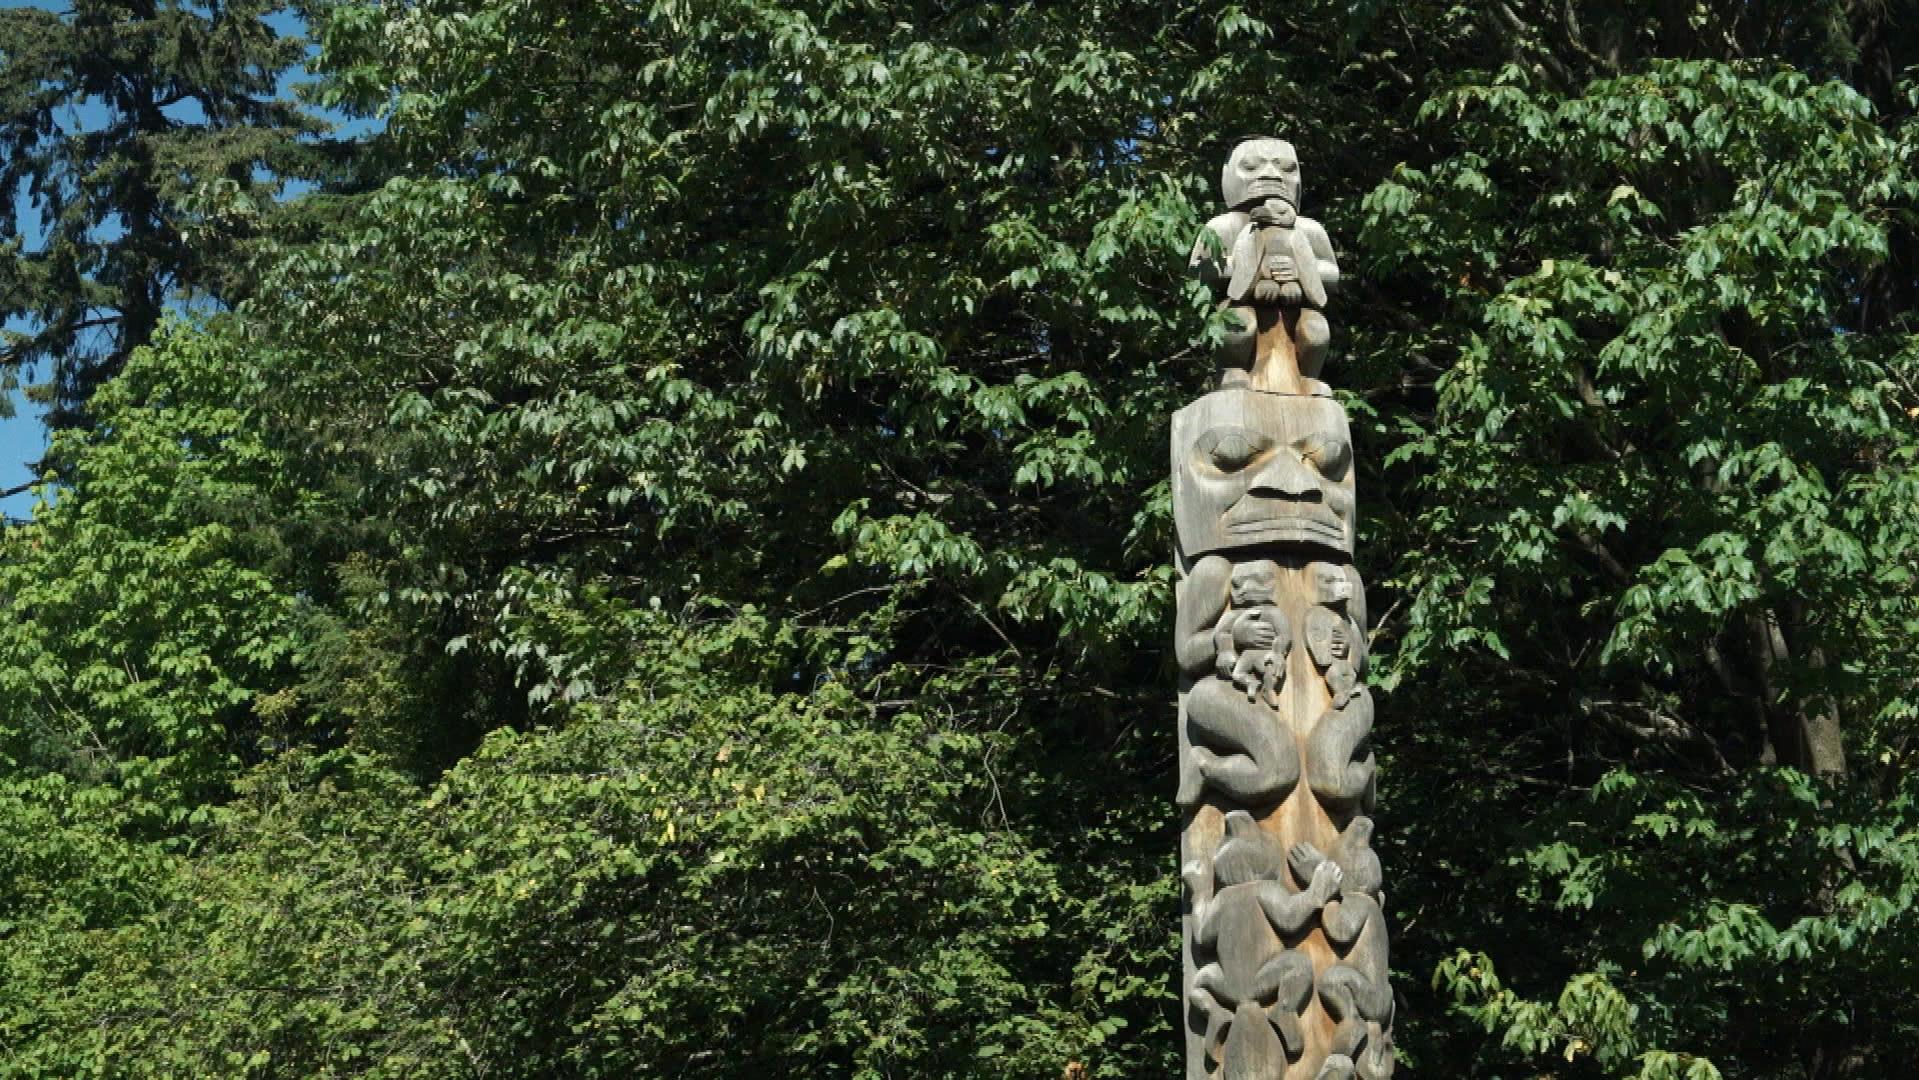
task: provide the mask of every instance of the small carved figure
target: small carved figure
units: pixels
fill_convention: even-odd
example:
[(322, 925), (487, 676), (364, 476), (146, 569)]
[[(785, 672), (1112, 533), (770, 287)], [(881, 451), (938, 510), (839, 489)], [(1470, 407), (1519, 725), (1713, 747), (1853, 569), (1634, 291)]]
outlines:
[(1294, 641), (1289, 620), (1277, 604), (1278, 564), (1270, 560), (1254, 560), (1234, 566), (1231, 578), (1231, 611), (1224, 615), (1215, 631), (1218, 673), (1246, 693), (1248, 701), (1263, 703), (1277, 710), (1280, 704), (1278, 691)]
[(1369, 689), (1359, 682), (1355, 667), (1347, 661), (1336, 661), (1325, 673), (1333, 701), (1317, 720), (1307, 740), (1305, 770), (1308, 784), (1324, 806), (1333, 812), (1370, 811), (1375, 794), (1376, 762), (1369, 745), (1375, 713)]
[(1364, 632), (1349, 615), (1349, 605), (1357, 591), (1356, 576), (1345, 567), (1325, 562), (1314, 562), (1307, 567), (1308, 579), (1314, 590), (1315, 606), (1309, 609), (1305, 617), (1305, 639), (1307, 650), (1317, 668), (1324, 671), (1339, 660), (1348, 662), (1363, 673), (1366, 650)]
[(1193, 898), (1194, 943), (1218, 957), (1198, 970), (1187, 999), (1207, 1017), (1207, 1048), (1213, 1059), (1228, 1063), (1228, 1076), (1277, 1076), (1305, 1050), (1300, 1016), (1313, 990), (1313, 964), (1303, 952), (1286, 947), (1286, 939), (1298, 937), (1338, 891), (1342, 872), (1329, 860), (1322, 860), (1304, 889), (1294, 893), (1284, 882), (1287, 859), (1281, 845), (1244, 811), (1232, 811), (1224, 821), (1226, 835), (1214, 857), (1210, 875), (1203, 863), (1189, 863), (1182, 872)]
[(1393, 994), (1385, 978), (1371, 978), (1354, 966), (1347, 964), (1336, 964), (1326, 970), (1319, 980), (1319, 995), (1322, 1006), (1336, 1024), (1332, 1045), (1335, 1051), (1353, 1058), (1359, 1063), (1360, 1075), (1369, 1080), (1390, 1076), (1393, 1070), (1391, 1027), (1394, 1011)]
[(1322, 311), (1339, 280), (1339, 268), (1324, 226), (1298, 213), (1301, 188), (1299, 164), (1294, 146), (1282, 140), (1261, 137), (1239, 143), (1222, 171), (1221, 194), (1229, 210), (1211, 220), (1195, 242), (1189, 263), (1204, 281), (1218, 289), (1234, 324), (1221, 351), (1222, 385), (1262, 381), (1255, 369), (1258, 330), (1284, 316), (1288, 321), (1299, 375), (1314, 380), (1323, 367), (1331, 329)]

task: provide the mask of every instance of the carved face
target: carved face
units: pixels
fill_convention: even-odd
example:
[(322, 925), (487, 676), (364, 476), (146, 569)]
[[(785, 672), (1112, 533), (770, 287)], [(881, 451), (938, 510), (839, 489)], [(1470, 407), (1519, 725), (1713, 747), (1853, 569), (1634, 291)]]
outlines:
[(1173, 501), (1180, 550), (1189, 557), (1258, 546), (1307, 547), (1349, 556), (1352, 550), (1354, 496), (1348, 426), (1343, 409), (1331, 398), (1272, 394), (1231, 387), (1206, 395), (1174, 414), (1172, 429)]
[(1352, 584), (1343, 567), (1323, 562), (1315, 562), (1308, 569), (1313, 586), (1315, 602), (1327, 607), (1338, 609), (1353, 595)]
[(1231, 591), (1232, 605), (1236, 610), (1275, 603), (1278, 574), (1278, 565), (1270, 560), (1256, 560), (1235, 566), (1231, 576)]
[(1234, 150), (1222, 173), (1221, 189), (1226, 206), (1239, 210), (1269, 198), (1278, 197), (1297, 209), (1300, 195), (1300, 172), (1295, 148), (1288, 142), (1269, 137), (1242, 142)]

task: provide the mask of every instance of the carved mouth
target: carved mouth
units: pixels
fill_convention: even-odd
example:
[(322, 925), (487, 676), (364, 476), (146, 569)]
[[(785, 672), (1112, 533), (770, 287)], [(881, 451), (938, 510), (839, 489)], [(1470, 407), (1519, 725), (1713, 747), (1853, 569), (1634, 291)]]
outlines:
[(1323, 503), (1315, 500), (1249, 493), (1240, 499), (1223, 515), (1221, 522), (1223, 535), (1238, 543), (1301, 543), (1322, 546), (1344, 553), (1350, 550), (1344, 522)]
[(1291, 516), (1282, 518), (1271, 518), (1258, 521), (1227, 524), (1225, 531), (1228, 535), (1239, 538), (1272, 533), (1269, 539), (1296, 539), (1329, 544), (1345, 549), (1345, 531), (1341, 525), (1309, 517)]
[(1286, 180), (1270, 179), (1256, 179), (1249, 183), (1246, 190), (1249, 197), (1266, 198), (1276, 197), (1286, 201), (1290, 206), (1293, 202), (1293, 190)]
[(1245, 527), (1263, 527), (1276, 522), (1295, 520), (1314, 523), (1338, 531), (1343, 529), (1343, 522), (1318, 498), (1276, 496), (1255, 491), (1242, 496), (1225, 513), (1222, 520), (1229, 530)]

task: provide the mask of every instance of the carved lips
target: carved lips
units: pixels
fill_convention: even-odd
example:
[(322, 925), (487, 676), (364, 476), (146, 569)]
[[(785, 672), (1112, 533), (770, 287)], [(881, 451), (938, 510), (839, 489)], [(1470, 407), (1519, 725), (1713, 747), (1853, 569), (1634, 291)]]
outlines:
[(1350, 439), (1344, 412), (1331, 398), (1263, 393), (1243, 388), (1228, 388), (1211, 393), (1176, 413), (1173, 422), (1173, 477), (1176, 526), (1181, 550), (1189, 556), (1262, 545), (1303, 545), (1349, 556), (1352, 550), (1354, 501)]

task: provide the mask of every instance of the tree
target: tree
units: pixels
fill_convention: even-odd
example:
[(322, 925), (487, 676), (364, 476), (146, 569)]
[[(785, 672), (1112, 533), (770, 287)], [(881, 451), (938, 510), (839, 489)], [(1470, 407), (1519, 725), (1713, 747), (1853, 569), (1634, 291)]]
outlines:
[(244, 293), (246, 245), (259, 215), (288, 179), (316, 177), (323, 162), (309, 139), (325, 126), (280, 94), (280, 80), (303, 59), (303, 41), (278, 33), (268, 19), (290, 5), (250, 0), (203, 5), (171, 0), (77, 0), (66, 12), (19, 6), (0, 12), (0, 191), (0, 246), (9, 264), (0, 274), (0, 320), (22, 320), (25, 329), (8, 330), (0, 362), (10, 378), (47, 362), (51, 425), (64, 428), (84, 421), (86, 402), (101, 383), (119, 371), (133, 349), (151, 340), (170, 304), (195, 298), (231, 301)]
[[(1440, 980), (1511, 1049), (1593, 1058), (1607, 1076), (1749, 1075), (1829, 1077), (1883, 1074), (1913, 1021), (1857, 990), (1899, 981), (1885, 964), (1906, 950), (1919, 851), (1898, 840), (1910, 824), (1903, 728), (1914, 714), (1913, 683), (1895, 659), (1914, 648), (1913, 528), (1897, 506), (1914, 493), (1914, 358), (1902, 296), (1910, 295), (1910, 113), (1867, 55), (1861, 87), (1805, 74), (1781, 59), (1621, 59), (1618, 41), (1553, 65), (1511, 66), (1437, 96), (1425, 108), (1459, 147), (1426, 168), (1402, 168), (1370, 195), (1367, 246), (1401, 274), (1439, 328), (1397, 335), (1395, 346), (1439, 372), (1432, 411), (1406, 417), (1396, 459), (1418, 471), (1400, 673), (1422, 684), (1440, 678), (1453, 726), (1484, 724), (1502, 736), (1439, 771), (1490, 771), (1514, 800), (1510, 869), (1479, 902), (1509, 940), (1534, 904), (1540, 916), (1519, 939), (1566, 943), (1550, 955), (1480, 946), (1441, 966)], [(1824, 36), (1796, 39), (1790, 22), (1762, 31), (1816, 71), (1862, 39), (1815, 21)], [(1558, 811), (1528, 807), (1522, 784), (1587, 793)], [(1513, 979), (1552, 988), (1556, 1004), (1530, 1003), (1495, 977), (1488, 952)], [(1605, 55), (1616, 74), (1583, 80), (1566, 72)], [(1750, 991), (1781, 963), (1794, 973), (1758, 1000)], [(1570, 941), (1552, 929), (1586, 925), (1588, 910), (1607, 919)]]

